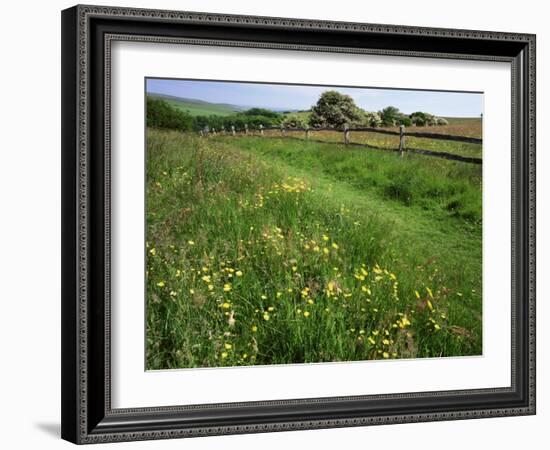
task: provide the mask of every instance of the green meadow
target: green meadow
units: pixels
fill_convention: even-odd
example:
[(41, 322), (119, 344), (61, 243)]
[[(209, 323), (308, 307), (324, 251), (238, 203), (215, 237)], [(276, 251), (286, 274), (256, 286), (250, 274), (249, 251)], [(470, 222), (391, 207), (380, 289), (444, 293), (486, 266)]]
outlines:
[(147, 369), (160, 369), (480, 355), (482, 350), (482, 217), (481, 166), (412, 154), (401, 158), (398, 153), (372, 149), (267, 136), (208, 136), (149, 128), (147, 134), (146, 222)]

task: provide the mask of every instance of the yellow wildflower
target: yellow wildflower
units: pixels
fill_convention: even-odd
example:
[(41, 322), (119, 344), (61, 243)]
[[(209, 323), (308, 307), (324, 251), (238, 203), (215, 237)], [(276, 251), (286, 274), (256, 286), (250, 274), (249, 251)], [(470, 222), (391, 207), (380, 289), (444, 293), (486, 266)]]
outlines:
[(229, 283), (225, 284), (224, 283), (223, 291), (227, 292), (231, 291), (231, 284), (227, 284)]
[(165, 286), (165, 282), (163, 281), (159, 281), (156, 285), (159, 287), (163, 287)]
[(310, 313), (309, 311), (304, 311), (303, 315), (305, 316), (303, 317), (307, 317), (305, 318), (309, 317)]

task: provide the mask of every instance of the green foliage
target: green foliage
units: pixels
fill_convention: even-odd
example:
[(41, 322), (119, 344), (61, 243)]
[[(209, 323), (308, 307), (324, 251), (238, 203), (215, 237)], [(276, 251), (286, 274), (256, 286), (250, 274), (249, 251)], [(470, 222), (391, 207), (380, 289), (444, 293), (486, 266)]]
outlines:
[(445, 125), (449, 125), (447, 120), (438, 118), (431, 114), (424, 112), (417, 111), (411, 114), (410, 116), (412, 124), (419, 126), (424, 126)]
[(340, 128), (347, 124), (349, 125), (354, 124), (360, 121), (362, 116), (361, 111), (357, 106), (352, 98), (348, 95), (342, 94), (336, 91), (324, 91), (321, 95), (316, 105), (312, 107), (312, 111), (310, 117), (309, 122), (312, 127), (331, 127)]
[(147, 96), (147, 111), (146, 118), (148, 127), (168, 129), (176, 129), (182, 131), (189, 131), (193, 129), (195, 125), (193, 117), (186, 113), (173, 107), (165, 101), (157, 98)]
[[(246, 112), (225, 116), (214, 115), (206, 116), (195, 116), (195, 129), (198, 130), (210, 129), (214, 128), (217, 130), (223, 129), (230, 130), (232, 125), (238, 130), (243, 130), (247, 125), (249, 129), (258, 129), (261, 124), (264, 127), (271, 127), (279, 125), (284, 117), (280, 114), (271, 111), (255, 108)], [(255, 112), (262, 112), (265, 114), (252, 114)]]
[(382, 110), (379, 114), (381, 119), (382, 124), (381, 125), (385, 127), (392, 127), (402, 125), (407, 126), (411, 126), (411, 119), (407, 115), (403, 113), (397, 108), (393, 106), (388, 106)]
[(307, 122), (304, 117), (297, 114), (290, 114), (286, 115), (282, 123), (285, 127), (290, 128), (304, 128), (307, 126)]
[(368, 127), (378, 127), (382, 126), (382, 120), (380, 115), (378, 112), (374, 112), (362, 111), (362, 117), (360, 123), (360, 125)]
[(243, 112), (244, 115), (251, 116), (264, 116), (276, 121), (281, 119), (281, 114), (271, 110), (263, 108), (252, 108)]

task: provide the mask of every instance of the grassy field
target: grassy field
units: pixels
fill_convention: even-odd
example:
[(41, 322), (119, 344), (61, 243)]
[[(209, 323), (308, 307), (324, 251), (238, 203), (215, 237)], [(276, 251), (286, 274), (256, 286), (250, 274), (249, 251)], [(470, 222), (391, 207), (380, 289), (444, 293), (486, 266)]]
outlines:
[(474, 355), (481, 355), (481, 168), (476, 165), (412, 155), (402, 158), (393, 153), (286, 139), (219, 136), (200, 139), (195, 135), (149, 129), (147, 135), (147, 369), (157, 369)]
[[(405, 147), (449, 153), (469, 157), (482, 158), (482, 145), (462, 142), (405, 136)], [(366, 144), (383, 149), (394, 150), (399, 147), (399, 136), (382, 134), (374, 132), (350, 132), (350, 142), (355, 143)], [(343, 133), (330, 131), (310, 131), (310, 138), (316, 140), (339, 143), (343, 142)], [(445, 126), (437, 127), (417, 127), (409, 128), (409, 130), (415, 131), (427, 129), (428, 132), (454, 134)], [(290, 136), (305, 139), (305, 134), (302, 130), (294, 132), (290, 130), (286, 132)], [(280, 131), (265, 131), (266, 134), (272, 136), (280, 136)]]
[(206, 102), (198, 102), (169, 99), (162, 99), (175, 108), (194, 116), (207, 116), (211, 115), (228, 116), (238, 112), (235, 108), (230, 105), (208, 103)]

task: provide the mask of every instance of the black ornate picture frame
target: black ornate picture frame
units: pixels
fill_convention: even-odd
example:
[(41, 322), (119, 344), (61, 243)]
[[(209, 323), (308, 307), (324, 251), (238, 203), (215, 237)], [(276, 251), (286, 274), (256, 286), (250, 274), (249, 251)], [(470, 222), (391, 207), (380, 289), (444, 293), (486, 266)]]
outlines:
[[(62, 12), (62, 437), (77, 444), (339, 427), (535, 414), (535, 35), (525, 34), (244, 16), (92, 6), (76, 6)], [(512, 237), (511, 386), (483, 389), (335, 397), (125, 409), (113, 409), (111, 405), (110, 300), (110, 194), (110, 49), (113, 41), (134, 41), (309, 51), (509, 62), (511, 66), (512, 188)]]

